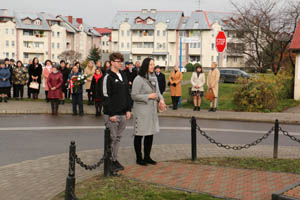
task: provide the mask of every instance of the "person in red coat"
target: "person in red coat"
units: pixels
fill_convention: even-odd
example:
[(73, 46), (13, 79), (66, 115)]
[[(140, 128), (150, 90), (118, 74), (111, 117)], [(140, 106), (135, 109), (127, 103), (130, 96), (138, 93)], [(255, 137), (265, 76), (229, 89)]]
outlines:
[(47, 83), (48, 89), (49, 87), (48, 97), (51, 102), (51, 105), (52, 115), (58, 115), (59, 100), (62, 98), (62, 90), (63, 78), (62, 73), (58, 71), (56, 64), (55, 67), (54, 65), (51, 73), (50, 73), (48, 77)]

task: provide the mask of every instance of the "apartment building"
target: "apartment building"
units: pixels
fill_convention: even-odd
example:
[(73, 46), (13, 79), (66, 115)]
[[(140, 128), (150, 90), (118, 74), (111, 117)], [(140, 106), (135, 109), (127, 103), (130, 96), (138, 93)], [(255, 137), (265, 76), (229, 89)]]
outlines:
[(82, 18), (75, 18), (75, 23), (70, 23), (71, 16), (67, 17), (59, 16), (54, 16), (50, 14), (42, 12), (34, 13), (36, 12), (16, 12), (5, 9), (0, 9), (0, 57), (14, 58), (16, 60), (20, 60), (25, 63), (37, 56), (42, 62), (50, 58), (52, 61), (59, 62), (59, 55), (66, 50), (74, 50), (80, 52), (82, 55), (82, 60), (87, 57), (90, 49), (94, 46), (99, 46), (100, 34), (95, 31), (91, 27), (86, 24), (84, 24)]
[(111, 38), (112, 30), (106, 27), (107, 28), (98, 28), (94, 27), (95, 30), (101, 35), (100, 48), (103, 54), (111, 53), (112, 51), (112, 45)]
[[(158, 11), (154, 9), (149, 10), (145, 9), (139, 11), (119, 11), (113, 20), (112, 25), (112, 47), (113, 51), (119, 51), (125, 54), (129, 54), (133, 61), (140, 61), (149, 56), (154, 58), (156, 64), (165, 67), (172, 67), (179, 64), (181, 55), (182, 64), (185, 65), (188, 63), (200, 63), (205, 67), (210, 67), (211, 63), (218, 61), (218, 54), (215, 45), (215, 39), (219, 31), (224, 31), (228, 38), (228, 47), (236, 49), (235, 47), (241, 45), (235, 36), (234, 31), (227, 26), (226, 22), (232, 15), (232, 13), (198, 11), (192, 12), (191, 16), (184, 16), (183, 11)], [(244, 56), (239, 52), (226, 50), (220, 57), (220, 65), (223, 67), (244, 67)], [(186, 44), (184, 38), (192, 38), (196, 42)], [(180, 46), (182, 40), (182, 50), (180, 53)]]

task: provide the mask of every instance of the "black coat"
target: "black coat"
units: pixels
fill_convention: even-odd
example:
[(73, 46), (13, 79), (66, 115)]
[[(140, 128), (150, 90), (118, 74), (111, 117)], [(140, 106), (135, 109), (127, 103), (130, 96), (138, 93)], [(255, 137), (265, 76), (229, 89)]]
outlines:
[(128, 68), (123, 71), (125, 72), (128, 82), (131, 82), (131, 86), (130, 84), (129, 87), (132, 88), (132, 85), (133, 81), (137, 75), (137, 72), (135, 68), (133, 68), (131, 72), (130, 72)]
[(63, 76), (63, 82), (62, 89), (65, 90), (67, 86), (67, 82), (69, 77), (70, 71), (70, 70), (65, 67), (64, 69), (59, 68), (59, 69)]
[(99, 79), (98, 80), (97, 84), (96, 81), (95, 77), (93, 77), (91, 84), (90, 90), (94, 93), (93, 94), (94, 99), (98, 99), (99, 101), (99, 99), (104, 100), (103, 89), (103, 83), (104, 75), (101, 75), (103, 76)]
[(103, 94), (105, 98), (104, 105), (104, 114), (107, 115), (111, 116), (120, 115), (125, 115), (127, 111), (131, 111), (132, 103), (132, 101), (129, 90), (128, 81), (125, 72), (121, 71), (120, 72), (123, 80), (121, 81), (117, 75), (113, 72), (109, 70), (105, 76), (104, 75), (103, 86)]
[(162, 73), (161, 72), (158, 76), (155, 72), (155, 74), (158, 80), (159, 86), (159, 88), (162, 95), (165, 91), (166, 87), (166, 82), (165, 75)]
[(29, 82), (32, 82), (32, 76), (38, 76), (37, 82), (40, 83), (41, 83), (41, 78), (43, 69), (41, 64), (38, 64), (38, 65), (36, 68), (32, 63), (29, 67)]

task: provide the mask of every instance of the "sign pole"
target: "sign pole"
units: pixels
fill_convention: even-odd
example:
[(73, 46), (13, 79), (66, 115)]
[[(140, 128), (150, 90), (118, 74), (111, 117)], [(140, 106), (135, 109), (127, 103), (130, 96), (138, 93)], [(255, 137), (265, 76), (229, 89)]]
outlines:
[[(180, 73), (182, 70), (182, 37), (180, 37)], [(179, 97), (179, 108), (181, 108), (181, 97)]]

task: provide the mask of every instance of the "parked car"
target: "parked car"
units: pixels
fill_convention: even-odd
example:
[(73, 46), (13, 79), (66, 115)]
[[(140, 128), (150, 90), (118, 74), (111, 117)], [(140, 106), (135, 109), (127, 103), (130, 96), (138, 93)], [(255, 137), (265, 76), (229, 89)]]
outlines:
[(238, 78), (250, 78), (251, 76), (249, 74), (242, 70), (238, 69), (220, 69), (220, 82), (227, 83), (234, 83), (236, 82)]

